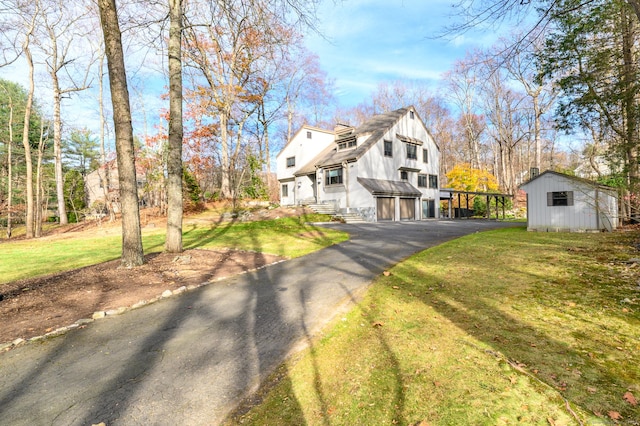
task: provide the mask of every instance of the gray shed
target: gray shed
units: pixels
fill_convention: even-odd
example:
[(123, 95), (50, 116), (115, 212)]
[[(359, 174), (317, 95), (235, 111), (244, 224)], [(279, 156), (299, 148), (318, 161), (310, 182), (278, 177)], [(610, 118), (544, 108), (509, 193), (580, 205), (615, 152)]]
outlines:
[(618, 210), (618, 195), (615, 188), (602, 185), (592, 181), (552, 171), (547, 171), (519, 186), (527, 193), (527, 229), (533, 231), (554, 232), (563, 231), (576, 232), (612, 230), (617, 228), (619, 219)]

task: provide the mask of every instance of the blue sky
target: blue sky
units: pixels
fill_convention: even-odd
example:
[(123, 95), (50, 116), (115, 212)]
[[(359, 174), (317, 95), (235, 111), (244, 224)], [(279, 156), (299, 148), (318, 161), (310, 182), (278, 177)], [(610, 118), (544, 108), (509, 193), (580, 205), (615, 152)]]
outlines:
[(476, 47), (488, 47), (497, 39), (494, 31), (479, 31), (446, 38), (434, 38), (452, 23), (453, 8), (451, 0), (351, 0), (339, 1), (325, 0), (319, 12), (320, 23), (319, 28), (324, 38), (313, 33), (307, 37), (307, 47), (319, 56), (323, 68), (335, 82), (338, 100), (342, 107), (350, 107), (364, 101), (383, 81), (407, 80), (425, 84), (436, 89), (443, 73), (450, 69), (455, 60), (464, 58), (466, 52)]
[[(448, 39), (434, 37), (452, 22), (454, 0), (324, 0), (318, 14), (319, 20), (318, 27), (322, 35), (314, 34), (306, 35), (307, 48), (319, 56), (322, 68), (335, 83), (336, 97), (340, 107), (349, 108), (367, 100), (380, 83), (402, 80), (426, 85), (436, 91), (443, 73), (450, 69), (456, 60), (464, 58), (466, 52), (477, 47), (488, 47), (497, 39), (494, 31), (479, 31), (456, 36)], [(157, 122), (157, 111), (164, 103), (158, 96), (165, 92), (165, 79), (156, 74), (162, 67), (161, 60), (152, 54), (143, 58), (146, 65), (154, 61), (154, 66), (148, 69), (141, 68), (129, 60), (128, 67), (128, 77), (136, 82), (130, 90), (132, 108), (138, 117), (134, 117), (135, 132), (140, 135), (144, 130), (143, 121), (149, 123), (146, 130), (153, 133), (153, 123)], [(98, 133), (99, 125), (96, 89), (63, 101), (63, 111), (68, 124), (86, 126)], [(0, 77), (27, 85), (25, 63), (19, 62), (12, 66), (0, 69)], [(36, 95), (47, 111), (50, 101), (50, 90), (46, 89), (48, 79), (40, 65), (36, 78), (39, 88)]]

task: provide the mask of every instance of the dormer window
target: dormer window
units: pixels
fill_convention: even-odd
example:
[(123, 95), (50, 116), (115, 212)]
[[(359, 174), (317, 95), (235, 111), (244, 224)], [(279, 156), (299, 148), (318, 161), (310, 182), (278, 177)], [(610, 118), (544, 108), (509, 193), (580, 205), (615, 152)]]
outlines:
[(409, 117), (410, 119), (414, 119), (414, 111), (410, 110), (412, 111), (409, 111)]
[(306, 134), (307, 139), (312, 139), (312, 133), (311, 131), (307, 131)]
[(357, 140), (355, 136), (356, 135), (349, 135), (345, 136), (339, 136), (336, 142), (338, 151), (351, 148), (355, 148), (357, 145)]

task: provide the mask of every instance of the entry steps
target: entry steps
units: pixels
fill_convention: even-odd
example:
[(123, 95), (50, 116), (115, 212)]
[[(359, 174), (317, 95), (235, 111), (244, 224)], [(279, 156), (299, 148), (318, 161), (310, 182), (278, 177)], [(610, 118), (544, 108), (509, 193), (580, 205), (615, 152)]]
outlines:
[(339, 213), (333, 204), (310, 204), (306, 206), (317, 213), (330, 215), (344, 222), (349, 224), (354, 223), (367, 223), (359, 214), (355, 213)]

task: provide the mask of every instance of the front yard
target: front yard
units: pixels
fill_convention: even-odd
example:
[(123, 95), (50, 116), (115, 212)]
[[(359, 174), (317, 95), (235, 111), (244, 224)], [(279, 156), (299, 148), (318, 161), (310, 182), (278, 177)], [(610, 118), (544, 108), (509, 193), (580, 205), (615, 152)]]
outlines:
[(640, 234), (635, 230), (610, 234), (562, 234), (528, 233), (521, 227), (471, 235), (419, 253), (380, 276), (361, 303), (331, 326), (305, 350), (283, 365), (259, 394), (260, 405), (242, 407), (229, 422), (235, 424), (409, 425), (584, 424), (640, 424), (640, 300)]

